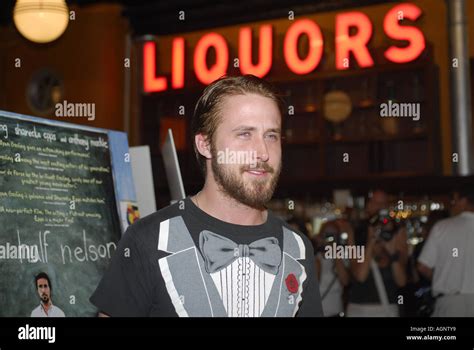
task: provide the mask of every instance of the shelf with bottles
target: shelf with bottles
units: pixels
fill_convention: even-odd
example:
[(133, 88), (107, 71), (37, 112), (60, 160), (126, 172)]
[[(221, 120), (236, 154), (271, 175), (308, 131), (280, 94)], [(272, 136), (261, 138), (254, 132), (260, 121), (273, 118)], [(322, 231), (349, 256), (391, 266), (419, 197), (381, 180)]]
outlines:
[(308, 82), (300, 81), (299, 82), (283, 83), (278, 84), (278, 89), (284, 98), (287, 106), (287, 117), (296, 116), (315, 116), (318, 111), (322, 108), (318, 97), (320, 94), (320, 83), (317, 81)]
[(297, 147), (284, 147), (282, 154), (282, 162), (284, 165), (282, 170), (281, 179), (282, 183), (294, 181), (309, 181), (323, 176), (322, 169), (320, 165), (320, 162), (322, 158), (322, 149), (320, 145), (316, 144), (309, 147), (302, 146), (305, 148)]
[[(404, 74), (398, 73), (397, 79), (393, 79), (392, 71), (382, 77), (364, 77), (361, 81), (362, 88), (358, 90), (353, 88), (355, 79), (351, 80), (346, 87), (343, 82), (331, 82), (328, 91), (340, 90), (344, 91), (349, 95), (352, 103), (351, 112), (347, 118), (339, 122), (332, 120), (331, 116), (322, 115), (325, 119), (324, 138), (329, 142), (350, 141), (361, 142), (365, 139), (368, 142), (376, 140), (398, 140), (428, 137), (431, 124), (432, 107), (426, 102), (425, 97), (421, 91), (423, 89), (420, 83), (416, 83), (423, 72), (408, 71)], [(414, 82), (415, 87), (406, 88), (407, 82)], [(396, 90), (410, 91), (411, 96), (407, 93), (395, 93)], [(405, 80), (399, 76), (405, 76)]]
[(427, 74), (426, 70), (414, 69), (408, 69), (402, 73), (398, 71), (389, 71), (382, 73), (377, 77), (378, 82), (377, 97), (377, 101), (386, 101), (390, 100), (395, 102), (406, 103), (421, 102), (425, 101), (426, 97), (425, 95), (427, 90), (426, 74)]
[[(417, 121), (407, 118), (385, 117), (380, 116), (378, 110), (361, 110), (352, 112), (351, 116), (341, 123), (335, 124), (325, 120), (324, 134), (325, 142), (330, 143), (351, 143), (366, 142), (389, 141), (421, 139), (428, 138), (429, 134), (425, 124), (421, 123), (421, 119)], [(422, 106), (421, 110), (423, 115), (426, 108)]]
[(320, 131), (317, 125), (317, 120), (316, 116), (310, 117), (303, 117), (299, 115), (293, 116), (286, 116), (283, 138), (283, 143), (288, 145), (297, 144), (312, 144), (320, 142)]
[(415, 176), (427, 174), (433, 171), (433, 167), (428, 156), (429, 148), (429, 143), (424, 139), (413, 139), (411, 140), (394, 140), (389, 142), (383, 141), (373, 142), (369, 143), (365, 142), (351, 143), (350, 144), (338, 142), (326, 144), (324, 148), (324, 171), (326, 175), (331, 175), (332, 177), (343, 176), (363, 177), (372, 175), (388, 176), (399, 174)]

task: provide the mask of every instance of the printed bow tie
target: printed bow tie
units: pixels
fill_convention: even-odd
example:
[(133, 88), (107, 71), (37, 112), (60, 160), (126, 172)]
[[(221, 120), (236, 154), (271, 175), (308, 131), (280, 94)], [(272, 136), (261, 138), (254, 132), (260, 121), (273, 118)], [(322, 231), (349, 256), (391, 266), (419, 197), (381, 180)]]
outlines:
[(282, 258), (281, 254), (281, 249), (276, 238), (272, 237), (265, 238), (255, 241), (249, 245), (243, 244), (238, 244), (227, 238), (209, 231), (202, 231), (199, 238), (199, 243), (200, 249), (205, 261), (205, 266), (208, 273), (213, 273), (225, 268), (240, 257), (248, 257), (258, 266), (266, 272), (276, 275)]

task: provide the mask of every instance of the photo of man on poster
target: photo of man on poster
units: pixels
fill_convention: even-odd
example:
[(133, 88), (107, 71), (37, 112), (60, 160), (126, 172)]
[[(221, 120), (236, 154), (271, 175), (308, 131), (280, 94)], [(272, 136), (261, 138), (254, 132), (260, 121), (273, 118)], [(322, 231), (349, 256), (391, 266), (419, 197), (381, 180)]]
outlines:
[(31, 317), (66, 317), (63, 311), (52, 303), (52, 287), (50, 279), (48, 275), (44, 272), (41, 272), (35, 276), (35, 287), (39, 297), (40, 297), (40, 305), (34, 309), (31, 313)]

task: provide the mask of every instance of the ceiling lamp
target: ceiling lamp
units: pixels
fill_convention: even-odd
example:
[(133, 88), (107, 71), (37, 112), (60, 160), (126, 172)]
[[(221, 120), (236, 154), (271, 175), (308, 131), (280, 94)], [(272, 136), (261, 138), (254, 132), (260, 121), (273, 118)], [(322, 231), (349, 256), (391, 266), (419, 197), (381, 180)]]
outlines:
[(67, 27), (69, 19), (69, 13), (68, 8), (64, 0), (17, 0), (13, 13), (14, 21), (16, 27), (21, 34), (26, 38), (31, 41), (39, 43), (45, 43), (53, 41), (61, 36)]

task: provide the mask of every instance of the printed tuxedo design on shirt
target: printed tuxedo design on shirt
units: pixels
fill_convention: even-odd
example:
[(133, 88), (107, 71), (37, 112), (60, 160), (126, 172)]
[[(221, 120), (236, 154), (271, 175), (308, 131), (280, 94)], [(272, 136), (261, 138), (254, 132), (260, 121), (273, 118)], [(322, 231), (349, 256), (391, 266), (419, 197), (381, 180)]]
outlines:
[(305, 259), (305, 246), (300, 236), (283, 226), (283, 252), (274, 237), (268, 237), (246, 245), (238, 244), (216, 233), (205, 230), (200, 233), (200, 247), (196, 246), (182, 218), (175, 217), (160, 223), (158, 250), (170, 253), (166, 257), (159, 259), (159, 264), (166, 287), (176, 312), (181, 317), (275, 317), (291, 317), (295, 315), (302, 297), (302, 286), (307, 277), (305, 269), (298, 260)]

